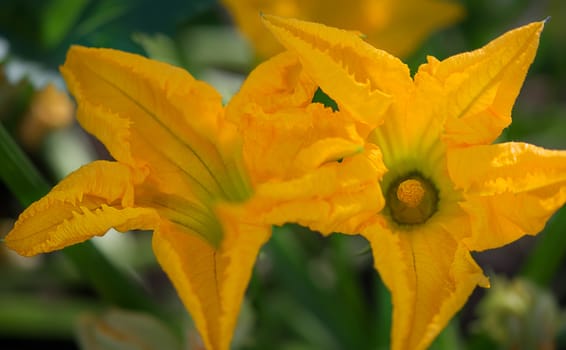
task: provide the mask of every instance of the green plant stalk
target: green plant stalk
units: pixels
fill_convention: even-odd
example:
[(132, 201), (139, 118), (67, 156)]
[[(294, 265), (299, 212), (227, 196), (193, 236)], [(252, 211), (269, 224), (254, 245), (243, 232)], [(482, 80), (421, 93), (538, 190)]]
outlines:
[[(76, 266), (80, 273), (95, 289), (103, 300), (119, 307), (149, 312), (158, 316), (163, 316), (157, 306), (149, 297), (143, 286), (131, 277), (115, 267), (91, 242), (87, 241), (64, 249), (62, 253)], [(26, 207), (43, 196), (50, 190), (50, 186), (11, 137), (0, 122), (0, 180), (4, 182), (22, 205)]]
[(562, 265), (566, 258), (566, 207), (562, 207), (547, 224), (545, 230), (542, 234), (533, 250), (524, 264), (521, 271), (521, 275), (528, 278), (541, 286), (548, 286), (550, 282), (558, 270)]

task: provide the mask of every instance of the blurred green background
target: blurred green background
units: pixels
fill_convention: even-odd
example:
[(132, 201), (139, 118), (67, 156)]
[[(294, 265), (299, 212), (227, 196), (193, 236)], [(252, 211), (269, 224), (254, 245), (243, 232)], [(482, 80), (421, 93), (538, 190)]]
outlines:
[[(15, 156), (0, 158), (4, 171), (17, 162), (25, 170), (14, 183), (0, 183), (0, 236), (6, 234), (22, 209), (70, 171), (94, 159), (109, 157), (102, 146), (82, 131), (72, 119), (72, 107), (64, 95), (50, 94), (43, 106), (38, 93), (49, 83), (63, 90), (65, 86), (57, 70), (71, 44), (108, 47), (139, 53), (184, 67), (198, 78), (211, 82), (227, 101), (258, 61), (249, 44), (236, 33), (229, 15), (219, 2), (208, 0), (120, 0), (1, 0), (0, 5), (0, 113), (2, 148)], [(118, 349), (142, 349), (116, 338), (115, 334), (129, 334), (152, 349), (201, 349), (198, 337), (184, 308), (153, 258), (149, 232), (126, 236), (111, 232), (107, 237), (60, 252), (24, 259), (0, 245), (0, 349), (35, 349), (46, 344), (62, 349)], [(326, 239), (299, 226), (276, 227), (273, 237), (260, 253), (242, 310), (233, 349), (388, 349), (391, 307), (389, 296), (374, 270), (367, 244), (362, 238), (334, 235)], [(491, 290), (476, 290), (468, 303), (433, 345), (432, 349), (566, 349), (566, 208), (561, 209), (538, 237), (527, 237), (507, 247), (474, 255), (493, 280)], [(522, 140), (549, 148), (566, 149), (566, 2), (562, 0), (461, 0), (467, 14), (463, 22), (431, 35), (412, 56), (405, 58), (413, 72), (428, 54), (441, 58), (480, 47), (511, 28), (550, 16), (535, 60), (514, 110), (514, 122), (503, 134), (500, 140)], [(62, 116), (58, 125), (33, 124), (30, 119), (36, 105)], [(40, 131), (30, 140), (27, 127)]]

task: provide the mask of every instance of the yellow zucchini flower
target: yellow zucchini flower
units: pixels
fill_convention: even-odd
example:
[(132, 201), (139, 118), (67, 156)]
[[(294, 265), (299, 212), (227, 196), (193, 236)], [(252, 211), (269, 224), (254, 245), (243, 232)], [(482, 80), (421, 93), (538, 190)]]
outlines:
[[(469, 253), (499, 247), (514, 241), (526, 234), (537, 234), (551, 215), (566, 202), (566, 151), (548, 150), (521, 142), (491, 144), (511, 122), (511, 110), (536, 51), (544, 22), (535, 22), (510, 31), (478, 50), (457, 55), (441, 61), (431, 56), (412, 79), (408, 67), (395, 57), (368, 44), (354, 33), (314, 23), (265, 15), (264, 23), (290, 52), (297, 56), (305, 72), (337, 105), (340, 118), (348, 116), (357, 123), (357, 129), (366, 142), (364, 154), (376, 147), (381, 151), (386, 171), (379, 183), (381, 194), (374, 199), (379, 202), (385, 197), (385, 207), (353, 225), (340, 226), (340, 232), (364, 235), (372, 247), (375, 267), (392, 295), (393, 308), (392, 349), (422, 349), (427, 347), (464, 303), (477, 285), (487, 287), (490, 283)], [(327, 234), (331, 232), (315, 224), (310, 226)], [(351, 173), (353, 179), (361, 174)]]
[[(272, 224), (290, 221), (300, 213), (307, 214), (309, 209), (323, 205), (336, 196), (356, 195), (375, 206), (372, 210), (380, 210), (384, 203), (374, 199), (379, 195), (377, 182), (384, 170), (379, 159), (356, 157), (340, 163), (333, 160), (357, 153), (364, 148), (364, 141), (358, 134), (352, 121), (333, 118), (316, 106), (305, 109), (302, 105), (309, 105), (316, 85), (297, 69), (301, 67), (295, 56), (283, 55), (247, 80), (240, 96), (224, 109), (220, 96), (210, 85), (196, 80), (184, 70), (136, 55), (109, 49), (95, 49), (75, 46), (71, 48), (61, 71), (78, 104), (77, 117), (82, 127), (105, 145), (115, 161), (96, 161), (79, 169), (64, 179), (45, 196), (24, 211), (5, 240), (6, 245), (21, 254), (28, 256), (55, 250), (104, 234), (112, 227), (122, 232), (130, 230), (153, 230), (153, 249), (158, 261), (173, 283), (180, 297), (190, 313), (207, 349), (224, 350), (229, 348), (241, 302), (260, 248), (270, 237)], [(236, 124), (226, 118), (227, 113), (233, 121), (243, 120), (260, 107), (248, 99), (257, 87), (260, 91), (257, 96), (269, 113), (280, 108), (289, 119), (282, 121), (288, 128), (272, 128), (272, 145), (254, 144), (249, 136), (244, 141)], [(325, 218), (355, 218), (360, 208), (326, 205), (325, 209), (310, 217), (321, 222)], [(321, 126), (291, 148), (279, 146), (275, 143), (315, 124)], [(278, 62), (289, 63), (290, 69), (281, 69)], [(360, 178), (353, 180), (351, 172), (361, 173)]]
[(406, 56), (413, 52), (431, 33), (457, 22), (464, 16), (464, 9), (455, 1), (443, 0), (355, 0), (351, 1), (331, 0), (324, 1), (320, 0), (258, 0), (223, 0), (239, 29), (249, 39), (260, 56), (268, 57), (282, 50), (282, 46), (269, 34), (261, 24), (258, 14), (263, 13), (314, 21), (362, 33), (370, 43), (395, 55)]

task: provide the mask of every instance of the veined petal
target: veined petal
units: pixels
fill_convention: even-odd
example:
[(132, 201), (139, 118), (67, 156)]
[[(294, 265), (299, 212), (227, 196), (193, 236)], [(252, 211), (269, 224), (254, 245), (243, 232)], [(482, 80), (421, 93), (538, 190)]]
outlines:
[(359, 36), (351, 32), (325, 26), (321, 24), (306, 22), (294, 19), (286, 19), (274, 16), (264, 15), (263, 20), (265, 24), (285, 47), (298, 55), (303, 66), (324, 91), (337, 102), (340, 108), (349, 112), (358, 120), (373, 126), (381, 123), (385, 112), (395, 97), (404, 95), (411, 89), (412, 85), (408, 67), (396, 58), (383, 51), (376, 49), (362, 40)]
[(236, 208), (228, 207), (220, 207), (218, 213), (224, 229), (223, 240), (220, 248), (216, 249), (200, 237), (184, 231), (166, 221), (153, 234), (153, 248), (158, 261), (173, 283), (182, 301), (190, 312), (208, 350), (228, 350), (240, 307), (259, 249), (268, 240), (270, 233), (270, 225), (258, 226), (241, 222), (242, 213)]
[(254, 212), (266, 222), (279, 225), (289, 222), (295, 222), (326, 234), (337, 232), (357, 234), (362, 224), (382, 209), (384, 205), (384, 199), (379, 185), (379, 181), (386, 170), (382, 163), (380, 151), (370, 144), (366, 150), (362, 153), (345, 158), (340, 162), (330, 162), (301, 176), (285, 181), (273, 181), (260, 184), (257, 188), (254, 199)]
[(426, 85), (437, 84), (444, 90), (443, 95), (436, 99), (438, 114), (446, 118), (445, 131), (445, 140), (451, 145), (463, 145), (488, 144), (495, 140), (504, 128), (511, 124), (511, 110), (525, 78), (528, 69), (534, 58), (544, 22), (534, 22), (506, 33), (480, 49), (454, 56), (442, 61), (429, 56), (428, 63), (421, 66), (415, 78), (420, 89), (428, 89)]
[(390, 230), (381, 222), (365, 229), (362, 235), (370, 241), (373, 253), (375, 266), (392, 295), (393, 311), (392, 340), (392, 349), (426, 349), (454, 315), (460, 309), (476, 286), (489, 286), (489, 282), (482, 272), (480, 267), (475, 263), (464, 245), (454, 240), (451, 233), (447, 232), (440, 226), (408, 231), (404, 230)]
[(159, 217), (153, 209), (135, 207), (134, 202), (134, 194), (135, 178), (139, 177), (127, 166), (116, 162), (96, 161), (81, 168), (71, 174), (57, 185), (44, 197), (31, 205), (20, 215), (13, 229), (5, 239), (7, 245), (22, 255), (28, 256), (59, 249), (88, 239), (94, 236), (104, 235), (111, 227), (121, 231), (133, 229), (153, 229)]
[(511, 142), (502, 144), (478, 146), (461, 149), (453, 149), (448, 152), (448, 168), (454, 184), (465, 192), (466, 200), (462, 205), (472, 218), (473, 236), (466, 242), (472, 250), (483, 250), (501, 246), (516, 240), (526, 234), (536, 234), (542, 230), (549, 217), (566, 202), (566, 151), (548, 150), (528, 144)]
[(74, 46), (69, 51), (66, 62), (60, 69), (78, 103), (78, 118), (84, 128), (101, 140), (117, 160), (138, 168), (147, 168), (150, 176), (164, 192), (182, 192), (184, 196), (204, 199), (221, 195), (227, 198), (237, 196), (238, 190), (224, 162), (220, 148), (228, 149), (235, 135), (235, 128), (224, 121), (220, 95), (213, 88), (202, 82), (197, 81), (184, 70), (136, 55), (109, 49), (96, 49)]

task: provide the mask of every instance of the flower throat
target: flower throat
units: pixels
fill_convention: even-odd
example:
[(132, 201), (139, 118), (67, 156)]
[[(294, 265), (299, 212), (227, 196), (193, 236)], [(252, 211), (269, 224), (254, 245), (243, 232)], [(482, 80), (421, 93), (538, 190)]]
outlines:
[(419, 173), (411, 173), (406, 176), (401, 177), (394, 181), (388, 189), (386, 198), (389, 211), (392, 218), (398, 225), (415, 225), (424, 223), (437, 211), (438, 197), (438, 191), (431, 181), (425, 178)]

